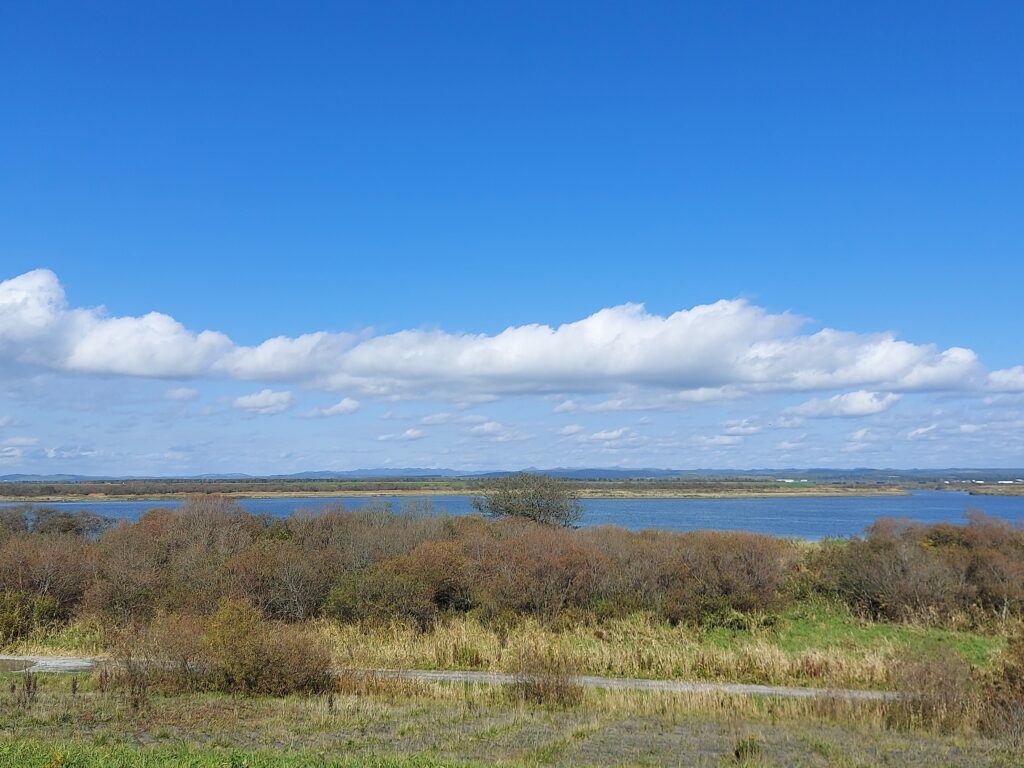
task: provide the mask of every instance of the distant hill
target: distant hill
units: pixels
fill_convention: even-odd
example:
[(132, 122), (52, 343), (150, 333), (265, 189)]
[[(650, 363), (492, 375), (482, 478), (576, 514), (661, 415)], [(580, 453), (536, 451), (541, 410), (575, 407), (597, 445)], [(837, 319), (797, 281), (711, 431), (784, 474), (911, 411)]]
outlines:
[(45, 475), (23, 474), (9, 474), (7, 475), (0, 475), (0, 482), (51, 482), (56, 483), (79, 482), (89, 482), (137, 479), (125, 477), (100, 477), (64, 474)]
[[(1024, 479), (1024, 469), (947, 468), (943, 469), (811, 468), (717, 469), (710, 468), (688, 469), (645, 468), (580, 468), (558, 467), (545, 469), (531, 468), (524, 470), (561, 478), (597, 481), (603, 480), (686, 479), (777, 479), (784, 478), (817, 482), (880, 483), (986, 479), (991, 481)], [(67, 474), (16, 474), (0, 475), (0, 482), (38, 482), (61, 483), (88, 482), (116, 482), (134, 480), (205, 480), (216, 481), (247, 480), (323, 480), (469, 478), (501, 477), (519, 470), (481, 472), (441, 468), (372, 468), (342, 471), (311, 471), (289, 474), (258, 476), (241, 473), (214, 473), (190, 476), (90, 476)]]

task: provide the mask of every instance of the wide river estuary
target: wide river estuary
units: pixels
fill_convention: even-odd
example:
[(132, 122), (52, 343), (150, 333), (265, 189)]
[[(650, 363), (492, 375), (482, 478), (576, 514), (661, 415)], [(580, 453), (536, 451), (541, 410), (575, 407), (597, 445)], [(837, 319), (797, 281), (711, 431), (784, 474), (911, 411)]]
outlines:
[[(1020, 524), (1024, 524), (1024, 496), (971, 496), (964, 492), (942, 491), (921, 491), (901, 496), (686, 499), (588, 499), (583, 501), (583, 526), (614, 525), (633, 530), (662, 529), (683, 531), (698, 529), (741, 530), (808, 539), (857, 535), (879, 517), (896, 517), (924, 523), (946, 522), (963, 523), (967, 510), (974, 509)], [(283, 497), (240, 500), (241, 505), (250, 512), (285, 517), (298, 510), (315, 511), (330, 505), (356, 509), (371, 504), (390, 504), (395, 511), (428, 506), (435, 511), (458, 515), (473, 513), (469, 496), (339, 496), (308, 498)], [(120, 501), (103, 501), (47, 503), (41, 505), (71, 510), (88, 510), (111, 517), (135, 520), (147, 510), (158, 507), (173, 508), (181, 505), (181, 501), (144, 500)]]

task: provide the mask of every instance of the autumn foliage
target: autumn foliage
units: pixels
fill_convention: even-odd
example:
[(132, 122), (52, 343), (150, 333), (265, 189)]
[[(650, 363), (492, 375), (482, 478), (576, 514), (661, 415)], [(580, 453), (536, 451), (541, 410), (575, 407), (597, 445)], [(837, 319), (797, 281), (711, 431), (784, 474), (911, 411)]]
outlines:
[(323, 616), (346, 622), (406, 621), (425, 629), (449, 613), (472, 613), (484, 621), (507, 621), (524, 615), (548, 624), (584, 616), (596, 619), (642, 612), (673, 622), (715, 625), (739, 614), (773, 612), (809, 590), (841, 600), (872, 618), (895, 621), (968, 614), (1000, 622), (1024, 610), (1024, 529), (974, 513), (964, 525), (923, 525), (880, 520), (860, 538), (810, 547), (780, 538), (737, 532), (630, 532), (617, 528), (566, 528), (513, 518), (451, 517), (422, 511), (395, 513), (386, 508), (328, 509), (281, 519), (250, 514), (229, 498), (199, 495), (177, 510), (153, 509), (136, 522), (109, 523), (92, 515), (77, 516), (23, 507), (0, 514), (0, 593), (7, 595), (0, 628), (7, 638), (78, 615), (98, 615), (117, 625), (144, 625), (158, 616), (212, 616), (229, 600), (273, 621), (292, 623)]

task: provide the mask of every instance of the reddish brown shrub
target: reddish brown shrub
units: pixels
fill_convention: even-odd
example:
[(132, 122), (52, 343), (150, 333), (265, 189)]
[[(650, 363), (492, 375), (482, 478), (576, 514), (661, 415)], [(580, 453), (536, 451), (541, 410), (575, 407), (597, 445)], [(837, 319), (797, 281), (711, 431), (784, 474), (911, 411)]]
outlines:
[(448, 610), (465, 611), (472, 607), (473, 597), (472, 565), (460, 543), (453, 541), (428, 541), (420, 544), (409, 554), (396, 560), (393, 567), (396, 571), (421, 584), (435, 606), (441, 611)]
[(598, 577), (606, 562), (601, 554), (586, 541), (568, 531), (537, 524), (509, 520), (500, 522), (488, 531), (477, 561), (480, 601), (496, 612), (509, 611), (527, 613), (542, 621), (550, 621), (561, 611), (569, 607), (584, 607), (595, 599)]
[(159, 614), (148, 626), (128, 633), (120, 643), (114, 656), (113, 685), (138, 688), (152, 685), (170, 692), (214, 690), (246, 696), (321, 692), (331, 689), (333, 678), (329, 653), (321, 641), (303, 628), (267, 620), (247, 602), (225, 600), (212, 616), (198, 617)]
[(85, 592), (94, 578), (96, 569), (95, 546), (92, 542), (72, 535), (32, 535), (10, 538), (0, 549), (0, 589), (19, 591), (52, 598), (66, 616), (80, 603)]
[(230, 585), (230, 594), (250, 602), (261, 611), (273, 617), (291, 621), (298, 621), (318, 615), (330, 589), (330, 582), (320, 552), (303, 549), (291, 540), (259, 539), (231, 558), (225, 565)]
[(783, 587), (796, 562), (796, 547), (782, 539), (749, 533), (727, 533), (702, 531), (679, 536), (676, 556), (661, 577), (666, 592), (665, 614), (672, 621), (716, 622), (731, 612), (768, 611), (776, 609), (786, 598)]
[(924, 527), (890, 520), (880, 520), (868, 529), (866, 538), (855, 540), (838, 552), (834, 564), (836, 585), (840, 595), (852, 606), (875, 618), (899, 620), (926, 617), (931, 614), (946, 616), (965, 608), (972, 602), (974, 591), (967, 577), (967, 561), (959, 549), (944, 551), (926, 542)]

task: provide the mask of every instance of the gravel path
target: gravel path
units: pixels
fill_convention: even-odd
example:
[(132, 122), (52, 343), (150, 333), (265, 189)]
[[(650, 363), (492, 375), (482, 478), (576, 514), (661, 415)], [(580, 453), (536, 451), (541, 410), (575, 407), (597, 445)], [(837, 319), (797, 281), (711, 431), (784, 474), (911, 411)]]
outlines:
[[(44, 656), (16, 656), (0, 655), (0, 662), (6, 667), (10, 667), (19, 662), (29, 664), (24, 671), (56, 673), (72, 673), (89, 672), (95, 668), (98, 660), (91, 658)], [(8, 671), (21, 671), (8, 669)]]
[[(580, 676), (575, 678), (580, 685), (596, 688), (653, 691), (680, 693), (695, 693), (699, 692), (795, 698), (833, 698), (863, 701), (887, 701), (897, 699), (897, 694), (890, 692), (866, 690), (836, 689), (732, 683), (698, 682), (671, 680), (658, 680), (593, 676)], [(489, 684), (513, 684), (520, 678), (512, 674), (464, 671), (373, 670), (366, 673), (425, 682), (459, 682)]]
[[(578, 676), (575, 681), (586, 687), (610, 689), (652, 691), (679, 693), (713, 693), (791, 698), (829, 698), (862, 701), (889, 701), (898, 698), (896, 693), (882, 691), (781, 686), (734, 683), (701, 682), (589, 676)], [(384, 676), (423, 682), (447, 682), (504, 685), (515, 683), (519, 678), (512, 674), (466, 671), (383, 670), (356, 670), (361, 674)], [(88, 672), (95, 668), (99, 660), (89, 658), (36, 656), (14, 656), (0, 655), (0, 664), (7, 666), (25, 662), (27, 672), (74, 673)]]

